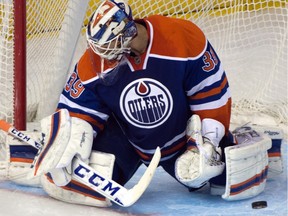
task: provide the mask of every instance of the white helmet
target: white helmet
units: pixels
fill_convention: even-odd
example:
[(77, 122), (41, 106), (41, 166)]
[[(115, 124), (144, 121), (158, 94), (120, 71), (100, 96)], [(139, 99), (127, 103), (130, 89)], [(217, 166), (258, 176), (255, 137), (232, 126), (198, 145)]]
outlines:
[(92, 50), (98, 55), (104, 59), (113, 60), (120, 60), (124, 53), (129, 53), (130, 49), (129, 44), (133, 38), (137, 35), (137, 31), (135, 23), (133, 20), (130, 6), (123, 0), (105, 0), (94, 13), (91, 17), (87, 27), (87, 37), (88, 43)]

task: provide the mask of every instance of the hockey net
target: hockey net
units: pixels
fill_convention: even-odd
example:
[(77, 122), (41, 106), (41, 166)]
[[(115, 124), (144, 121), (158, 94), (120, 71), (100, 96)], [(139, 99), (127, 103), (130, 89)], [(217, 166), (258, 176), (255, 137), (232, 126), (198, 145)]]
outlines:
[[(286, 130), (288, 110), (287, 105), (287, 2), (283, 0), (166, 0), (153, 1), (146, 0), (129, 0), (135, 18), (148, 16), (154, 14), (160, 14), (192, 20), (203, 30), (221, 58), (227, 73), (232, 93), (233, 101), (232, 122), (243, 124), (250, 122), (260, 124), (280, 126)], [(66, 80), (67, 75), (86, 47), (85, 36), (85, 28), (88, 18), (101, 2), (97, 0), (26, 0), (27, 73), (27, 122), (37, 121), (53, 112), (56, 106), (59, 95)], [(15, 40), (14, 31), (14, 5), (12, 0), (0, 0), (0, 117), (12, 123), (17, 118), (13, 111), (17, 105), (13, 93), (18, 85), (13, 81), (14, 77), (15, 57), (13, 46)], [(77, 39), (80, 32), (80, 40)]]

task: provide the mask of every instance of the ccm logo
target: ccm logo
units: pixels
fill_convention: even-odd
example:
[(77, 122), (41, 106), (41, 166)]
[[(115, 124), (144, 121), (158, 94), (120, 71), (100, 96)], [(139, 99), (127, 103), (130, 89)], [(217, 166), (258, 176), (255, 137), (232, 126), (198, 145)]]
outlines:
[[(77, 168), (74, 169), (74, 174), (81, 178), (81, 179), (88, 178), (89, 183), (99, 188), (112, 196), (114, 196), (120, 189), (121, 188), (117, 185), (114, 184), (116, 183), (111, 182), (97, 173), (94, 172), (86, 167), (85, 167), (80, 164), (79, 164)], [(120, 202), (117, 198), (115, 201)]]
[(28, 143), (34, 142), (34, 144), (39, 150), (42, 146), (42, 145), (34, 141), (31, 141), (31, 138), (28, 136), (24, 134), (16, 129), (12, 129), (11, 132), (13, 134), (21, 140)]

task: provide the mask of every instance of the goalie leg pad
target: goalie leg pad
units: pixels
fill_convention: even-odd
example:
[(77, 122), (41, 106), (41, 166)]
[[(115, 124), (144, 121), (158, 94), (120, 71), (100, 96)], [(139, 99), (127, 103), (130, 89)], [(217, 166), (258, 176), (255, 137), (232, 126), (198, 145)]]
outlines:
[(284, 172), (283, 158), (281, 154), (281, 148), (284, 136), (283, 130), (282, 130), (278, 128), (269, 127), (265, 127), (255, 126), (256, 130), (262, 133), (267, 135), (272, 141), (272, 146), (268, 151), (269, 165), (268, 174), (268, 178), (273, 177), (274, 177)]
[(245, 199), (253, 197), (259, 194), (263, 191), (265, 187), (268, 169), (268, 156), (267, 151), (271, 146), (271, 139), (268, 137), (263, 135), (260, 140), (258, 136), (255, 142), (244, 143), (228, 147), (225, 148), (226, 168), (226, 185), (225, 192), (222, 196), (222, 198), (229, 201)]
[[(101, 195), (95, 191), (80, 183), (74, 179), (72, 173), (72, 180), (65, 186), (58, 187), (54, 184), (52, 176), (50, 174), (46, 174), (41, 178), (41, 182), (44, 190), (52, 197), (59, 200), (70, 203), (86, 205), (100, 207), (107, 207), (111, 206), (111, 201)], [(112, 174), (114, 165), (115, 157), (113, 154), (104, 153), (96, 151), (92, 151), (90, 158), (90, 166), (94, 169), (98, 171), (104, 176), (108, 178), (112, 178)]]
[[(25, 144), (17, 139), (15, 139), (10, 135), (5, 135), (5, 142), (0, 144), (0, 150), (1, 154), (0, 163), (0, 180), (8, 180), (14, 182), (18, 184), (27, 186), (40, 187), (40, 178), (36, 177), (28, 179), (27, 177), (31, 171), (31, 165), (36, 154), (37, 150), (30, 146), (25, 145)], [(35, 138), (40, 136), (40, 132), (25, 132), (31, 137)]]

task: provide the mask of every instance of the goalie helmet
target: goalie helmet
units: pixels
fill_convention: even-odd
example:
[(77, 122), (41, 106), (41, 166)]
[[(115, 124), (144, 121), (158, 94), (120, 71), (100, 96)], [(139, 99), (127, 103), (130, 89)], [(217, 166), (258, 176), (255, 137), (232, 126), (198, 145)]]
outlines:
[(137, 32), (136, 26), (133, 20), (130, 6), (123, 0), (105, 0), (94, 13), (91, 17), (87, 27), (87, 40), (89, 45), (93, 51), (103, 59), (112, 60), (120, 60), (124, 53), (129, 53), (130, 49), (129, 44), (134, 37), (136, 36)]

